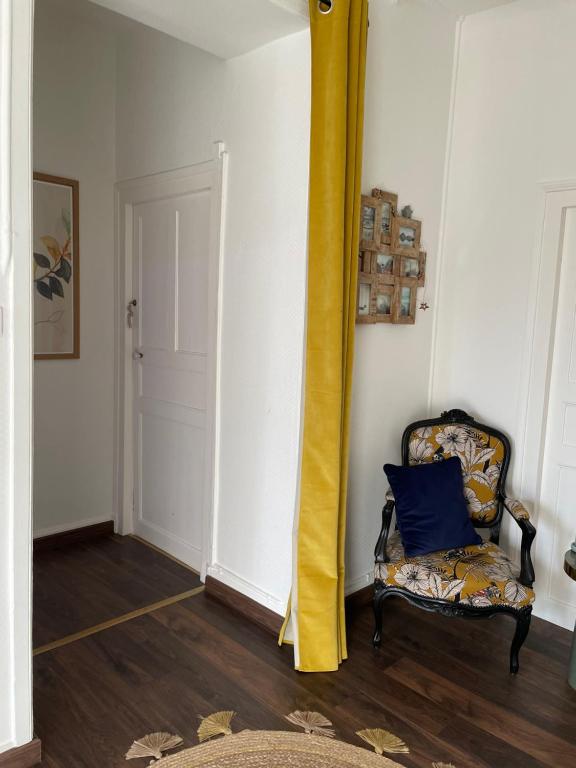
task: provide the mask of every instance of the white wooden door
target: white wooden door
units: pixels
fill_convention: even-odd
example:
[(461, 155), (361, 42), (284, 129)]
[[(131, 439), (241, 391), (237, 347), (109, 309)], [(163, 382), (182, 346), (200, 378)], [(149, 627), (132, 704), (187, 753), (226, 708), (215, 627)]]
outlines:
[(218, 280), (221, 180), (220, 163), (209, 163), (128, 183), (120, 193), (125, 222), (127, 306), (134, 300), (132, 330), (127, 330), (125, 349), (132, 399), (132, 451), (131, 464), (133, 487), (132, 525), (127, 524), (136, 534), (202, 572), (210, 555), (212, 498), (213, 494)]
[[(564, 554), (576, 535), (576, 191), (570, 191), (551, 196), (547, 211), (544, 236), (547, 240), (552, 259), (560, 259), (557, 283), (557, 311), (553, 337), (545, 446), (544, 451), (541, 492), (537, 523), (536, 593), (538, 614), (568, 628), (572, 628), (576, 615), (576, 585), (563, 571)], [(540, 364), (546, 365), (547, 361), (543, 359)]]

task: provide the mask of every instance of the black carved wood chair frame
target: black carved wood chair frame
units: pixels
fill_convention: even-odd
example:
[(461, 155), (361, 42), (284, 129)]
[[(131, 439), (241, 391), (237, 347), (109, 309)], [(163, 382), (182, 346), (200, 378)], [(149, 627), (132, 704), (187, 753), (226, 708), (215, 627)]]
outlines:
[[(503, 605), (480, 607), (417, 595), (405, 589), (375, 581), (373, 603), (375, 619), (374, 646), (379, 647), (382, 637), (382, 603), (388, 597), (399, 596), (421, 609), (451, 617), (461, 617), (475, 619), (490, 618), (499, 614), (508, 614), (516, 620), (516, 628), (510, 651), (510, 673), (517, 673), (519, 668), (519, 651), (527, 636), (531, 621), (532, 605), (518, 609)], [(477, 422), (464, 411), (455, 409), (443, 413), (439, 418), (418, 421), (409, 425), (403, 433), (401, 450), (403, 466), (409, 465), (409, 443), (411, 434), (416, 430), (425, 427), (461, 424), (472, 427), (500, 440), (504, 448), (504, 456), (496, 489), (497, 513), (493, 521), (482, 523), (473, 520), (474, 528), (490, 528), (490, 541), (498, 545), (506, 495), (505, 484), (510, 461), (511, 448), (509, 438), (500, 431)], [(521, 550), (521, 570), (518, 580), (523, 586), (532, 587), (535, 578), (530, 549), (537, 531), (528, 519), (516, 520), (522, 531)], [(390, 562), (386, 549), (393, 516), (395, 501), (387, 499), (382, 511), (382, 526), (375, 549), (375, 564)]]

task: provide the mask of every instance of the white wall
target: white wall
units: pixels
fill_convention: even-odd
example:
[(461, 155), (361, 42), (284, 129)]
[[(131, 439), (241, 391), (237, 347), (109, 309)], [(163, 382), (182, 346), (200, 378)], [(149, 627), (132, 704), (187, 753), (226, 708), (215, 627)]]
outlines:
[(31, 178), (30, 128), (32, 5), (31, 0), (0, 0), (0, 304), (2, 315), (0, 330), (0, 617), (0, 753), (29, 741), (32, 737), (31, 672), (31, 482), (32, 414), (31, 351)]
[(213, 153), (213, 142), (221, 138), (225, 88), (224, 82), (226, 63), (212, 55), (143, 25), (109, 14), (119, 25), (117, 52), (116, 149), (116, 175), (119, 180), (165, 171), (211, 159)]
[(223, 292), (220, 495), (215, 544), (215, 566), (210, 573), (278, 612), (283, 612), (291, 583), (291, 532), (297, 492), (305, 297), (309, 139), (309, 34), (307, 30), (227, 62), (226, 120), (223, 132), (230, 154)]
[(359, 588), (372, 581), (373, 550), (379, 530), (386, 483), (382, 467), (385, 461), (399, 461), (401, 432), (411, 420), (427, 416), (429, 367), (434, 313), (438, 310), (433, 301), (448, 124), (456, 17), (425, 0), (416, 0), (391, 6), (383, 0), (370, 2), (365, 121), (363, 192), (369, 194), (373, 186), (399, 193), (399, 206), (411, 203), (415, 217), (422, 220), (422, 244), (427, 253), (426, 301), (433, 306), (427, 311), (418, 311), (415, 325), (357, 325), (352, 419), (347, 548), (347, 591)]
[(35, 14), (34, 75), (34, 137), (33, 160), (35, 170), (79, 180), (80, 200), (80, 360), (43, 360), (35, 362), (35, 401), (34, 528), (36, 534), (76, 527), (84, 523), (113, 518), (113, 507), (114, 255), (113, 228), (114, 224), (113, 187), (115, 179), (115, 41), (104, 12), (88, 4), (65, 0), (37, 0)]
[[(566, 88), (576, 67), (576, 4), (559, 0), (520, 0), (510, 5), (468, 18), (463, 25), (454, 118), (454, 139), (451, 152), (446, 236), (442, 276), (433, 397), (439, 407), (449, 403), (467, 409), (479, 418), (502, 427), (512, 438), (514, 459), (509, 490), (521, 495), (523, 432), (526, 417), (527, 351), (531, 330), (535, 253), (543, 219), (542, 182), (576, 177), (576, 102), (567, 96)], [(506, 531), (516, 528), (505, 519)]]

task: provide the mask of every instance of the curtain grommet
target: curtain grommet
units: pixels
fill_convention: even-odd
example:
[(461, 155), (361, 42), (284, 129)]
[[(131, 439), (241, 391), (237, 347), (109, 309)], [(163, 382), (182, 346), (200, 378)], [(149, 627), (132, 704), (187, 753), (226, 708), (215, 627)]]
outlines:
[(318, 0), (317, 6), (319, 12), (323, 15), (328, 15), (332, 11), (333, 7), (333, 0)]

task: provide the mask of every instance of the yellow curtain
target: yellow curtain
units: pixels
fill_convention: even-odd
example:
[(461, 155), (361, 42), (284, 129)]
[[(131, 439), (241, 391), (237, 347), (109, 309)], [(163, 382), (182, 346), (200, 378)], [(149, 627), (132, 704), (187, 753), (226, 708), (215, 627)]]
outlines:
[(295, 521), (294, 568), (291, 605), (280, 640), (290, 637), (295, 647), (295, 667), (302, 671), (334, 671), (347, 655), (344, 604), (344, 558), (350, 410), (356, 303), (361, 182), (365, 68), (368, 16), (367, 0), (332, 0), (331, 4), (309, 0), (312, 66), (307, 323), (304, 419), (299, 513)]

